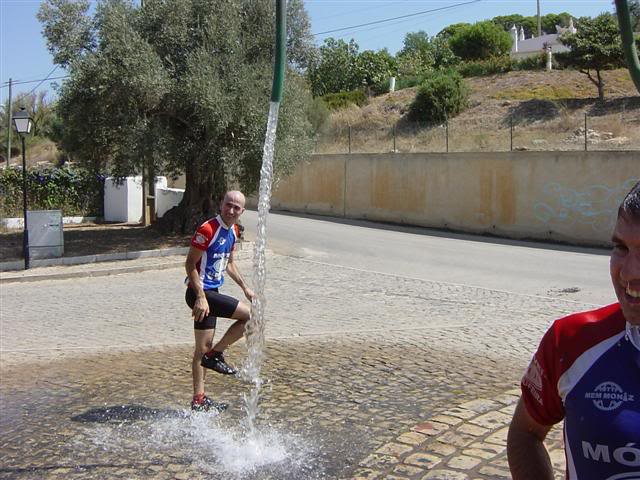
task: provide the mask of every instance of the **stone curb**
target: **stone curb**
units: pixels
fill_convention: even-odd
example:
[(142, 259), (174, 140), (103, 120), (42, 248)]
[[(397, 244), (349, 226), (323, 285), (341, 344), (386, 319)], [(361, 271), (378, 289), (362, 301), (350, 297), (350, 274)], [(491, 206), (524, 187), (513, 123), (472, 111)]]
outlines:
[[(65, 266), (122, 260), (131, 260), (140, 258), (159, 257), (177, 255), (185, 255), (188, 251), (188, 247), (174, 247), (174, 248), (151, 250), (131, 251), (107, 254), (100, 254), (70, 257), (65, 257), (50, 259), (35, 259), (31, 260), (31, 268), (55, 266)], [(24, 260), (13, 261), (0, 263), (0, 272), (22, 270), (24, 266)]]
[[(403, 433), (394, 440), (382, 446), (359, 463), (359, 469), (352, 475), (354, 480), (397, 478), (464, 480), (474, 478), (511, 479), (506, 457), (506, 442), (508, 426), (520, 394), (520, 389), (511, 389), (492, 399), (478, 399), (466, 402), (434, 416), (413, 427), (411, 431)], [(552, 438), (560, 436), (561, 431), (556, 427), (547, 442), (554, 469), (558, 471), (564, 468), (564, 454), (559, 442)]]
[[(184, 265), (184, 259), (177, 261), (172, 259), (163, 263), (110, 267), (108, 262), (159, 257), (185, 256), (190, 247), (177, 247), (165, 249), (134, 251), (110, 254), (102, 254), (31, 261), (34, 267), (67, 266), (72, 266), (96, 263), (102, 264), (92, 270), (45, 272), (28, 275), (16, 275), (22, 273), (23, 261), (5, 262), (0, 264), (0, 276), (0, 284), (30, 282), (54, 279), (65, 279), (83, 277), (96, 277), (126, 273), (136, 273), (148, 270), (153, 270), (173, 268)], [(253, 242), (242, 242), (237, 253), (239, 259), (244, 259), (251, 255), (253, 250)], [(16, 268), (6, 268), (8, 265)], [(5, 275), (10, 272), (10, 276)]]

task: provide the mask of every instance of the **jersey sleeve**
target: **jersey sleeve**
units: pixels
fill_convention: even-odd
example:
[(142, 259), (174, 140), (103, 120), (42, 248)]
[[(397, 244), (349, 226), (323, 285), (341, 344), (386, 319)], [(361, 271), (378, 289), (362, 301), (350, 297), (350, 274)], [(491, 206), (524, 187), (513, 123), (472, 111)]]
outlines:
[(209, 222), (206, 222), (198, 227), (191, 240), (191, 246), (203, 251), (207, 249), (211, 240), (213, 236), (213, 230)]
[(233, 228), (234, 239), (231, 251), (235, 253), (236, 249), (237, 242), (240, 237), (240, 228), (238, 224), (234, 224), (232, 228)]
[(552, 425), (561, 421), (565, 415), (564, 406), (558, 391), (558, 382), (560, 375), (560, 368), (558, 342), (554, 324), (545, 334), (524, 375), (521, 382), (522, 398), (527, 411), (534, 420), (543, 425)]

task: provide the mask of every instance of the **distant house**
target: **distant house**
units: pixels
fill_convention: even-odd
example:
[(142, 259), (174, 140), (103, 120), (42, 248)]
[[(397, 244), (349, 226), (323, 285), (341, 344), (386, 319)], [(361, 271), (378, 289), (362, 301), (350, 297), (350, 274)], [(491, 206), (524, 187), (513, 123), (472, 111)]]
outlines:
[(559, 37), (564, 33), (576, 33), (576, 29), (573, 24), (573, 20), (571, 18), (569, 26), (566, 28), (556, 25), (557, 34), (545, 34), (538, 37), (525, 38), (524, 30), (521, 26), (519, 30), (514, 24), (510, 30), (513, 41), (512, 49), (510, 54), (512, 59), (521, 59), (542, 54), (550, 48), (552, 53), (565, 52), (570, 50), (560, 42)]

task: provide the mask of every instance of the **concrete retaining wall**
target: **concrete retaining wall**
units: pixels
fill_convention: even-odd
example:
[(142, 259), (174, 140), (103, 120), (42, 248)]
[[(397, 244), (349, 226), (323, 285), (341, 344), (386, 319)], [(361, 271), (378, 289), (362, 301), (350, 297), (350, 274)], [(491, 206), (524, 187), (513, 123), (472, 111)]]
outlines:
[(291, 176), (282, 180), (273, 190), (272, 209), (365, 219), (519, 238), (559, 241), (594, 246), (608, 246), (619, 202), (624, 195), (640, 177), (640, 152), (606, 152), (509, 152), (487, 153), (315, 155), (310, 162), (300, 165)]

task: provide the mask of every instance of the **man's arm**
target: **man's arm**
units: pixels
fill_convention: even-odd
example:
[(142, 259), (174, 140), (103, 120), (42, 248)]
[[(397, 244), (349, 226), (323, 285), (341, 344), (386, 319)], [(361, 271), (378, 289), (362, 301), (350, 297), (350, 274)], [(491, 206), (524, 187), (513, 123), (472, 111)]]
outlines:
[(201, 283), (199, 274), (197, 270), (197, 264), (201, 258), (204, 252), (197, 248), (191, 246), (185, 262), (185, 268), (189, 281), (190, 285), (196, 294), (196, 300), (192, 312), (193, 320), (200, 322), (209, 314), (209, 306)]
[(543, 442), (552, 426), (543, 425), (534, 420), (528, 412), (521, 397), (518, 403), (509, 429), (507, 443), (508, 461), (513, 480), (554, 480), (553, 470), (549, 456)]
[(248, 286), (242, 277), (235, 261), (234, 252), (232, 251), (230, 255), (228, 263), (226, 267), (226, 271), (229, 275), (238, 285), (243, 291), (247, 299), (251, 301), (254, 296), (254, 292)]

